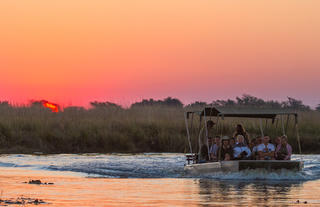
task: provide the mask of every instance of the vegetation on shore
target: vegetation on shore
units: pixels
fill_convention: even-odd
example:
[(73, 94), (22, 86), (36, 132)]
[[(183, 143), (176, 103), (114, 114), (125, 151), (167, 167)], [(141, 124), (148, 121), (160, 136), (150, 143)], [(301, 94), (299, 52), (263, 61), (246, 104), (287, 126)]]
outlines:
[[(91, 102), (91, 108), (87, 109), (80, 107), (68, 107), (57, 113), (52, 112), (37, 102), (29, 106), (12, 106), (5, 102), (0, 102), (0, 153), (31, 153), (35, 152), (52, 153), (80, 153), (95, 152), (99, 153), (120, 152), (188, 152), (185, 125), (183, 114), (184, 110), (192, 108), (200, 108), (208, 103), (198, 102), (185, 106), (177, 99), (169, 98), (158, 101), (151, 99), (135, 103), (129, 108), (124, 108), (116, 104), (105, 102)], [(320, 112), (302, 104), (302, 102), (291, 98), (286, 102), (266, 101), (248, 95), (244, 96), (235, 100), (222, 100), (214, 101), (212, 105), (239, 107), (285, 108), (299, 111), (299, 126), (303, 153), (320, 153)], [(230, 136), (234, 129), (235, 124), (239, 122), (244, 125), (251, 137), (259, 135), (259, 128), (256, 120), (234, 119), (229, 118), (225, 122), (223, 133)], [(294, 147), (294, 152), (298, 152), (298, 144), (290, 125), (288, 131), (289, 143)], [(281, 135), (281, 127), (275, 128), (271, 123), (266, 126), (266, 131), (273, 137)], [(196, 143), (196, 130), (195, 128), (193, 142)]]

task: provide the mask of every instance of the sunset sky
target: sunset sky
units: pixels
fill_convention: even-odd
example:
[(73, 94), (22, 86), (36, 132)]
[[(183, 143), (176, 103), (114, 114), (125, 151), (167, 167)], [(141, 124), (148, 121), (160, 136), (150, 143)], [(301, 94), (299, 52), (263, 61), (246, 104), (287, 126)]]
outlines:
[(126, 105), (144, 98), (164, 98), (168, 96), (176, 97), (186, 103), (198, 100), (209, 101), (216, 99), (234, 98), (245, 93), (267, 99), (285, 100), (288, 95), (302, 100), (307, 104), (314, 106), (320, 103), (320, 0), (234, 0), (66, 0), (30, 0), (26, 1), (10, 0), (0, 0), (0, 100), (6, 100), (16, 104), (26, 103), (30, 100), (44, 99), (64, 105), (80, 105), (87, 106), (90, 101), (110, 101)]

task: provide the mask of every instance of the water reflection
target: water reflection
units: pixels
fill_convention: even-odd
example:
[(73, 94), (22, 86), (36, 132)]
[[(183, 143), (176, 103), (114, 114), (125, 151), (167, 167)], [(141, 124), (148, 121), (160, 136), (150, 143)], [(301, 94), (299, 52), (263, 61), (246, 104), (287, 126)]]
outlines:
[[(286, 181), (282, 182), (268, 181), (259, 181), (255, 182), (237, 181), (234, 180), (230, 181), (221, 181), (206, 179), (195, 180), (199, 187), (199, 196), (202, 201), (200, 206), (209, 206), (213, 204), (221, 204), (242, 205), (246, 204), (249, 205), (253, 205), (280, 204), (284, 206), (289, 205), (296, 201), (293, 195), (302, 188), (304, 182), (290, 182)], [(291, 192), (295, 190), (295, 193)]]

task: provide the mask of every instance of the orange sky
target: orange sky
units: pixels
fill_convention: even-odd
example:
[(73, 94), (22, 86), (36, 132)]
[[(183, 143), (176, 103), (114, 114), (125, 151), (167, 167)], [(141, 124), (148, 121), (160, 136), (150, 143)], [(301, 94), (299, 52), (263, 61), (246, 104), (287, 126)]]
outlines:
[(24, 103), (31, 99), (45, 99), (65, 105), (85, 105), (94, 100), (104, 101), (108, 100), (126, 105), (143, 98), (163, 98), (169, 96), (177, 97), (186, 103), (197, 100), (208, 101), (219, 98), (232, 98), (245, 92), (262, 98), (284, 100), (288, 95), (297, 98), (313, 106), (320, 103), (319, 91), (320, 87), (320, 0), (262, 0), (258, 1), (250, 0), (233, 1), (229, 0), (203, 0), (199, 1), (189, 0), (116, 0), (112, 1), (98, 0), (30, 0), (26, 1), (10, 0), (0, 0), (0, 100), (7, 100), (13, 103)]

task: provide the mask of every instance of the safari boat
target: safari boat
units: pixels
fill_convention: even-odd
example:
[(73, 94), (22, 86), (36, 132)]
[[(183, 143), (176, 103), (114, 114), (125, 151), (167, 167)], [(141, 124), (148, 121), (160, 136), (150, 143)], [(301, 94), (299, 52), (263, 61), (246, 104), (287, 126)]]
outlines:
[[(194, 174), (204, 174), (216, 172), (236, 172), (244, 170), (259, 169), (263, 169), (269, 171), (281, 170), (284, 169), (292, 171), (302, 171), (304, 164), (302, 160), (300, 138), (298, 131), (298, 115), (296, 112), (262, 109), (239, 109), (215, 107), (204, 107), (203, 110), (197, 111), (185, 111), (185, 121), (190, 153), (186, 154), (186, 163), (184, 168), (187, 173)], [(217, 135), (223, 135), (223, 123), (225, 118), (232, 118), (237, 120), (241, 118), (252, 119), (258, 119), (261, 137), (264, 137), (264, 128), (267, 128), (269, 121), (273, 125), (277, 128), (279, 121), (280, 123), (283, 136), (287, 133), (291, 118), (294, 117), (294, 122), (293, 126), (298, 142), (300, 156), (300, 160), (237, 160), (223, 161), (219, 155), (218, 161), (212, 162), (209, 155), (209, 161), (203, 162), (199, 161), (200, 154), (193, 152), (194, 147), (198, 148), (202, 147), (197, 145), (199, 142), (200, 137), (197, 132), (200, 133), (201, 129), (205, 129), (205, 135), (208, 147), (208, 137), (207, 120), (216, 119), (215, 130), (214, 130)], [(195, 126), (195, 119), (200, 123)], [(209, 146), (208, 148), (208, 154), (209, 152)]]

